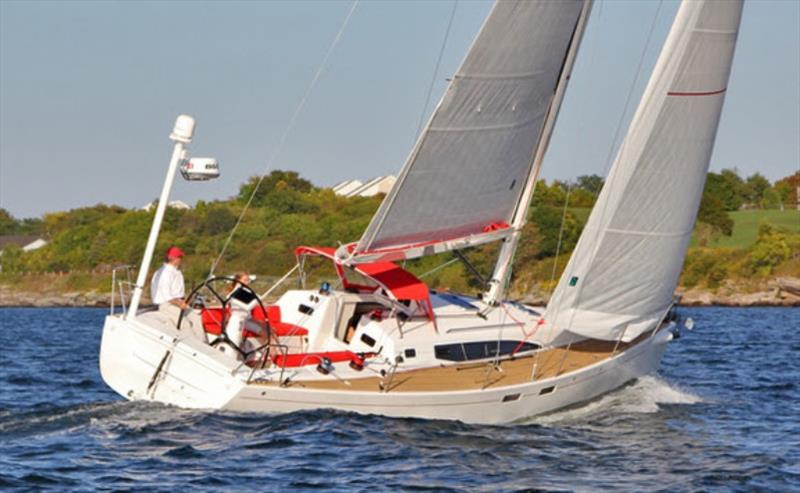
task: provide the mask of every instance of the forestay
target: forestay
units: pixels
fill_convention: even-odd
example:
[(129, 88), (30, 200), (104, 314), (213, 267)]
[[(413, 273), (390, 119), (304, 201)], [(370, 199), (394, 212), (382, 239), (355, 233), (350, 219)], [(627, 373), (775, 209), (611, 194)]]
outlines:
[(351, 263), (408, 258), (504, 238), (510, 231), (511, 220), (526, 184), (531, 177), (532, 157), (541, 139), (542, 130), (569, 50), (576, 37), (576, 27), (585, 5), (584, 0), (497, 2), (409, 157), (397, 181), (355, 248), (341, 249), (339, 254)]
[(742, 7), (742, 0), (683, 1), (627, 135), (578, 244), (548, 305), (546, 318), (554, 336), (564, 330), (597, 339), (630, 341), (645, 331), (653, 328), (670, 306), (692, 232), (703, 189), (729, 76)]

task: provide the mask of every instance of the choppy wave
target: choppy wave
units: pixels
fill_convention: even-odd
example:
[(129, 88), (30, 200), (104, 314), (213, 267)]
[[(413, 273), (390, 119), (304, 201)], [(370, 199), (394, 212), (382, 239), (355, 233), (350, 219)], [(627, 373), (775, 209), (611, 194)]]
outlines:
[(394, 419), (325, 410), (276, 415), (192, 411), (157, 404), (124, 402), (101, 382), (96, 361), (102, 312), (94, 310), (64, 310), (62, 318), (42, 317), (38, 310), (3, 310), (2, 320), (20, 326), (43, 324), (42, 330), (19, 342), (11, 365), (0, 366), (0, 489), (73, 490), (117, 489), (162, 490), (181, 488), (210, 491), (297, 489), (368, 491), (511, 491), (684, 490), (755, 489), (783, 491), (800, 489), (800, 441), (796, 438), (800, 423), (796, 410), (800, 377), (793, 350), (800, 342), (795, 326), (800, 310), (740, 309), (690, 309), (699, 329), (669, 347), (660, 375), (647, 377), (583, 405), (503, 426), (477, 426), (454, 422)]

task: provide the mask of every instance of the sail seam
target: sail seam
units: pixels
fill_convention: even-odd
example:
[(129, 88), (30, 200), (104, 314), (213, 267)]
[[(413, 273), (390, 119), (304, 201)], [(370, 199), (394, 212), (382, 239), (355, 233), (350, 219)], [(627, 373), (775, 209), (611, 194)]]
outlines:
[(671, 91), (666, 94), (669, 96), (708, 96), (721, 94), (725, 92), (727, 88), (723, 88), (723, 89), (715, 91), (703, 92), (687, 92)]
[(520, 73), (498, 74), (456, 74), (453, 79), (464, 80), (510, 80), (529, 79), (533, 79), (545, 73), (544, 71), (539, 70), (537, 71)]
[(728, 30), (722, 30), (702, 28), (696, 28), (691, 30), (691, 32), (696, 33), (721, 34), (719, 35), (736, 35), (738, 31)]
[(679, 232), (653, 232), (633, 230), (620, 229), (612, 228), (606, 228), (606, 232), (634, 235), (637, 236), (668, 237), (679, 237), (688, 235), (692, 233), (691, 229)]
[(462, 131), (466, 132), (470, 131), (497, 130), (517, 128), (525, 127), (538, 122), (542, 120), (538, 115), (536, 118), (525, 120), (520, 122), (472, 127), (429, 127), (428, 131), (443, 132), (458, 132)]

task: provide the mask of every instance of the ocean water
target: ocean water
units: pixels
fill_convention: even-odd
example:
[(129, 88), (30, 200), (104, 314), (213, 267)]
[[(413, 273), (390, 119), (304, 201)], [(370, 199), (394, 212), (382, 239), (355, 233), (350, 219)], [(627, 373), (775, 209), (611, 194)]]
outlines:
[(73, 491), (105, 489), (122, 490), (277, 491), (288, 490), (375, 491), (800, 491), (800, 308), (702, 308), (681, 310), (696, 321), (696, 329), (670, 345), (660, 371), (583, 406), (505, 426), (474, 426), (455, 422), (381, 418), (325, 410), (278, 415), (188, 411), (156, 404), (125, 402), (102, 383), (98, 370), (97, 356), (104, 309), (0, 309), (0, 328), (4, 337), (0, 370), (0, 489)]

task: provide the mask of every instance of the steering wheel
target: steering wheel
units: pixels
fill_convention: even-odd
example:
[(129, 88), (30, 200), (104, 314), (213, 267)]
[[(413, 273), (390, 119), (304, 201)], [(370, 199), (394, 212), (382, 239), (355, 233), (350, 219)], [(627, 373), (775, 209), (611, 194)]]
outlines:
[[(226, 331), (229, 310), (233, 293), (237, 290), (242, 290), (254, 298), (265, 316), (267, 311), (259, 295), (248, 285), (229, 276), (216, 276), (207, 279), (192, 291), (186, 299), (188, 306), (194, 306), (199, 303), (203, 308), (207, 308), (205, 299), (200, 293), (206, 288), (217, 300), (221, 306), (220, 334), (214, 340), (210, 342), (210, 346), (215, 347), (221, 344), (225, 344), (231, 347), (245, 359), (251, 354), (269, 345), (272, 339), (272, 331), (268, 321), (264, 320), (268, 343), (248, 352), (244, 351), (230, 339)], [(227, 286), (236, 283), (236, 290), (223, 297), (214, 286), (220, 282), (225, 282)], [(181, 326), (184, 319), (184, 313), (182, 310), (177, 323), (177, 330), (181, 330)]]

